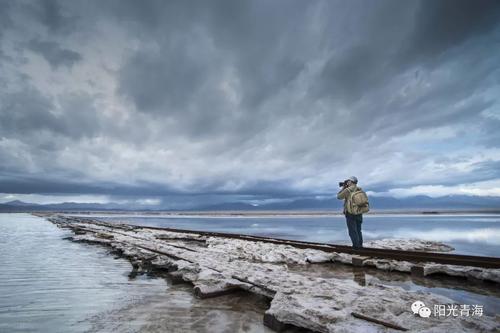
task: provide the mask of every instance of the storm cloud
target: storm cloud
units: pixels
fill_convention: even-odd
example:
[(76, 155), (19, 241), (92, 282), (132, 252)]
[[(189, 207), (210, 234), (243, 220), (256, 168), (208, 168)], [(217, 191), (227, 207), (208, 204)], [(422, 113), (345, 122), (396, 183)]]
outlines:
[(205, 203), (218, 201), (214, 197), (247, 200), (269, 200), (330, 195), (336, 191), (338, 181), (355, 174), (365, 188), (378, 193), (422, 193), (423, 189), (474, 189), (473, 194), (496, 193), (500, 155), (500, 61), (500, 2), (491, 0), (337, 1), (44, 1), (0, 1), (0, 193), (31, 195), (106, 195), (111, 198), (161, 198), (175, 202)]
[(81, 60), (81, 56), (77, 53), (73, 51), (66, 49), (60, 48), (58, 44), (54, 42), (49, 42), (36, 40), (32, 40), (29, 46), (32, 51), (37, 52), (42, 55), (53, 68), (56, 68), (60, 66), (66, 66), (70, 67), (77, 61)]

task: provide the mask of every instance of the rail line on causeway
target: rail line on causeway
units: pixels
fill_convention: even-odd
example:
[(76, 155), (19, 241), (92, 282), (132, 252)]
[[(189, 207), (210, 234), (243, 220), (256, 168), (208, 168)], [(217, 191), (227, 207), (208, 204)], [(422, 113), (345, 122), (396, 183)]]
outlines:
[[(174, 228), (158, 227), (126, 224), (129, 228), (158, 230), (215, 237), (219, 237), (252, 241), (256, 241), (276, 244), (287, 245), (302, 249), (312, 249), (327, 252), (345, 253), (357, 256), (396, 260), (420, 263), (431, 262), (449, 265), (454, 265), (487, 268), (500, 269), (500, 257), (477, 256), (456, 254), (418, 251), (398, 250), (391, 249), (369, 248), (355, 249), (350, 246), (324, 243), (311, 242), (283, 239), (269, 237), (206, 231), (191, 230)], [(101, 222), (96, 219), (78, 218), (81, 222), (85, 221), (96, 224)], [(103, 224), (109, 225), (107, 222)]]
[[(70, 230), (75, 234), (64, 238), (72, 241), (101, 245), (111, 249), (110, 254), (128, 259), (132, 265), (131, 279), (139, 274), (149, 273), (170, 278), (171, 283), (189, 283), (193, 285), (194, 295), (199, 298), (217, 297), (243, 291), (262, 296), (270, 300), (270, 307), (264, 312), (263, 324), (275, 331), (281, 331), (289, 326), (307, 329), (314, 332), (363, 331), (386, 332), (387, 328), (411, 332), (432, 331), (467, 332), (492, 331), (499, 325), (492, 316), (454, 318), (420, 317), (414, 315), (410, 306), (417, 299), (425, 304), (453, 304), (454, 300), (432, 292), (412, 291), (398, 286), (386, 285), (375, 278), (368, 282), (342, 277), (342, 267), (334, 267), (337, 263), (370, 268), (375, 268), (382, 271), (411, 273), (411, 279), (425, 285), (424, 277), (443, 274), (452, 277), (471, 279), (477, 287), (483, 283), (485, 288), (496, 288), (490, 282), (500, 284), (500, 258), (374, 248), (354, 249), (346, 245), (326, 244), (247, 235), (144, 226), (57, 214), (39, 214), (59, 227)], [(325, 269), (334, 268), (333, 274), (317, 275), (309, 264), (326, 264)], [(413, 248), (403, 245), (404, 249), (438, 249), (442, 247), (415, 240)], [(352, 271), (354, 275), (361, 270), (353, 267)], [(393, 246), (389, 242), (380, 246)]]

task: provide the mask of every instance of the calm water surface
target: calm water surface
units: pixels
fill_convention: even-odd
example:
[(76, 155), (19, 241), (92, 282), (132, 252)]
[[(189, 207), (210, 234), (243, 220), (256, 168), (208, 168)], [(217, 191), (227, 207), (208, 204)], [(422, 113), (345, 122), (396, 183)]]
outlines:
[[(26, 214), (0, 214), (0, 332), (251, 332), (271, 332), (262, 325), (262, 317), (269, 304), (261, 298), (247, 293), (235, 294), (207, 300), (194, 299), (191, 285), (172, 285), (164, 279), (139, 276), (133, 280), (127, 277), (132, 268), (127, 260), (113, 258), (103, 247), (70, 242), (64, 239), (72, 233), (61, 229), (43, 219)], [(443, 240), (469, 252), (494, 254), (498, 247), (498, 217), (469, 216), (465, 217), (379, 217), (367, 217), (364, 223), (367, 238), (414, 236)], [(344, 222), (340, 217), (316, 218), (178, 218), (123, 216), (107, 217), (102, 219), (132, 223), (204, 230), (214, 230), (320, 241), (346, 241)], [(445, 295), (462, 304), (482, 304), (486, 314), (494, 315), (500, 312), (500, 292), (496, 285), (486, 285), (453, 279), (443, 280), (415, 278), (408, 274), (388, 273), (372, 269), (361, 270), (350, 266), (317, 265), (305, 267), (299, 266), (291, 269), (318, 276), (351, 279), (362, 285), (380, 283), (399, 286), (412, 291), (423, 290)]]
[[(388, 238), (414, 238), (437, 241), (452, 245), (457, 253), (493, 256), (500, 256), (500, 215), (369, 215), (364, 217), (363, 232), (365, 240)], [(247, 234), (311, 241), (337, 243), (349, 243), (344, 216), (312, 217), (181, 217), (142, 215), (144, 216), (132, 215), (99, 215), (99, 219), (111, 222), (120, 222), (138, 225), (143, 225)], [(427, 291), (448, 297), (460, 304), (482, 304), (486, 314), (495, 315), (500, 313), (500, 290), (496, 284), (475, 283), (465, 280), (451, 278), (433, 279), (413, 277), (409, 274), (387, 273), (372, 269), (357, 270), (352, 267), (334, 267), (328, 265), (324, 268), (320, 265), (316, 266), (298, 267), (306, 270), (309, 275), (314, 269), (323, 277), (342, 277), (351, 279), (363, 285), (369, 281), (398, 286), (410, 291)]]
[[(492, 256), (500, 256), (500, 215), (485, 215), (365, 215), (362, 227), (364, 240), (388, 238), (415, 238), (436, 241), (441, 241), (454, 247), (457, 253)], [(337, 243), (349, 243), (344, 216), (314, 217), (191, 217), (152, 216), (123, 215), (119, 216), (101, 215), (100, 219), (113, 222), (121, 222), (133, 224), (210, 231), (215, 231), (267, 236), (310, 241)]]
[(262, 324), (262, 316), (268, 304), (261, 299), (245, 294), (211, 300), (199, 300), (192, 298), (192, 286), (184, 285), (172, 286), (163, 279), (140, 276), (132, 280), (127, 277), (132, 268), (127, 260), (113, 258), (103, 247), (75, 243), (62, 239), (72, 234), (40, 218), (25, 214), (0, 214), (0, 332), (189, 332), (269, 332)]

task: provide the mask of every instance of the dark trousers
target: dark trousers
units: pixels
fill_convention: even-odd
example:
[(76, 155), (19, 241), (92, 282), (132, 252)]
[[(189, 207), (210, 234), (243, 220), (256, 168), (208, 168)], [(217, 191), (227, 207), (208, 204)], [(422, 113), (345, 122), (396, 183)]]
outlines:
[(346, 218), (346, 221), (348, 229), (348, 232), (352, 242), (354, 248), (361, 248), (363, 244), (363, 242), (361, 230), (362, 218), (362, 214), (357, 215), (353, 215), (348, 213), (345, 214)]

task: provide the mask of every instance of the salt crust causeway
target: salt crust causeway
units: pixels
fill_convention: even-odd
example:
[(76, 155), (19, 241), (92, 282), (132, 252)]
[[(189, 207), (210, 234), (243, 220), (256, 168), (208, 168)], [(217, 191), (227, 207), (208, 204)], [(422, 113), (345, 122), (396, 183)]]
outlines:
[[(53, 215), (47, 219), (61, 228), (70, 228), (75, 234), (69, 240), (102, 245), (112, 248), (112, 252), (130, 260), (133, 267), (132, 275), (147, 272), (164, 272), (174, 279), (193, 284), (195, 295), (201, 298), (227, 294), (237, 290), (243, 290), (269, 298), (270, 306), (264, 315), (264, 323), (276, 330), (288, 326), (306, 329), (316, 332), (389, 332), (395, 329), (374, 322), (358, 318), (352, 314), (368, 315), (381, 322), (414, 332), (497, 332), (500, 326), (500, 316), (434, 317), (424, 318), (414, 314), (410, 308), (415, 299), (427, 304), (453, 304), (452, 299), (425, 291), (410, 292), (400, 287), (371, 282), (363, 286), (353, 281), (331, 277), (325, 278), (299, 273), (289, 269), (289, 265), (311, 265), (330, 262), (334, 265), (352, 264), (352, 255), (309, 249), (299, 249), (288, 245), (274, 244), (219, 237), (211, 237), (194, 233), (181, 233), (58, 215)], [(428, 263), (424, 267), (424, 275), (440, 274), (477, 279), (490, 283), (500, 283), (500, 270)], [(441, 243), (415, 240), (398, 240), (397, 247), (402, 250), (435, 251), (447, 252), (453, 248)], [(366, 259), (364, 265), (387, 271), (409, 272), (413, 263), (394, 260)], [(365, 245), (369, 247), (384, 248), (395, 248), (395, 240), (377, 240)]]

